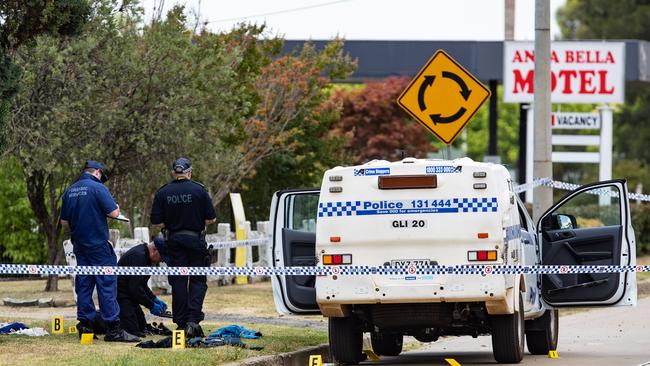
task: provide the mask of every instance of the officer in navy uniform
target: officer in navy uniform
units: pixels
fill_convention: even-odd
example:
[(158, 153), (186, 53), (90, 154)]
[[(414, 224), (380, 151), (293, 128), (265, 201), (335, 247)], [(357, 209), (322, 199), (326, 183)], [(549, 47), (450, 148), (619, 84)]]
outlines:
[[(85, 164), (79, 179), (69, 187), (63, 195), (60, 218), (62, 225), (69, 229), (78, 266), (117, 266), (117, 259), (109, 240), (107, 217), (116, 218), (121, 214), (119, 208), (104, 183), (109, 179), (104, 172), (104, 165), (96, 161), (88, 160)], [(139, 338), (121, 329), (119, 318), (120, 309), (116, 298), (117, 294), (117, 277), (113, 275), (77, 275), (75, 279), (75, 289), (77, 296), (77, 318), (79, 322), (77, 326), (79, 337), (83, 333), (93, 333), (93, 325), (95, 321), (96, 311), (92, 295), (96, 286), (100, 309), (100, 315), (106, 326), (105, 341), (138, 342)]]
[[(142, 311), (141, 306), (148, 308), (153, 315), (162, 316), (167, 309), (167, 304), (161, 299), (154, 295), (148, 285), (149, 275), (126, 275), (118, 277), (117, 283), (118, 291), (117, 299), (120, 307), (120, 321), (123, 328), (128, 332), (140, 337), (144, 336), (147, 329), (147, 325), (144, 312)], [(162, 261), (168, 264), (169, 260), (164, 238), (157, 236), (149, 243), (144, 243), (131, 248), (121, 256), (118, 262), (118, 267), (145, 267), (158, 265)]]
[[(190, 160), (186, 158), (178, 158), (172, 165), (173, 180), (159, 189), (155, 196), (151, 211), (150, 222), (154, 225), (164, 229), (166, 236), (166, 242), (170, 260), (167, 264), (171, 267), (200, 267), (209, 266), (207, 246), (205, 239), (205, 226), (216, 221), (216, 213), (209, 194), (203, 185), (191, 180), (192, 168)], [(204, 335), (199, 323), (205, 318), (202, 311), (203, 303), (207, 289), (207, 276), (173, 276), (169, 275), (168, 279), (172, 289), (172, 307), (173, 319), (179, 329), (184, 329), (188, 338)]]

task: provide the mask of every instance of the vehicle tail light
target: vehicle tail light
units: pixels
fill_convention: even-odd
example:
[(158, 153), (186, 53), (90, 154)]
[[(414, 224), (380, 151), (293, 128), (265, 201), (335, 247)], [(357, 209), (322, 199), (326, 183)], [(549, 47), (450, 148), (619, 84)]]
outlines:
[(339, 236), (331, 236), (330, 238), (330, 242), (334, 242), (337, 243), (341, 241), (341, 237)]
[(489, 234), (487, 233), (478, 233), (477, 236), (479, 239), (487, 239), (489, 236)]
[(352, 264), (352, 255), (350, 254), (333, 254), (331, 255), (323, 255), (322, 258), (322, 263), (325, 265), (347, 265)]
[(497, 252), (496, 250), (492, 250), (490, 251), (468, 251), (468, 256), (467, 254), (468, 261), (496, 261), (497, 259)]

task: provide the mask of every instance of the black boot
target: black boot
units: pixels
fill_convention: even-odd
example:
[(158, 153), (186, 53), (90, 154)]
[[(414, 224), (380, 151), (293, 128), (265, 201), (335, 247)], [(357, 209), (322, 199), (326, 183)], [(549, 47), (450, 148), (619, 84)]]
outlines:
[[(89, 322), (84, 320), (80, 320), (77, 324), (76, 327), (79, 339), (81, 339), (81, 335), (85, 333), (88, 334), (94, 334), (93, 324)], [(97, 339), (97, 336), (93, 336), (94, 339)]]
[(121, 328), (119, 320), (111, 322), (106, 322), (107, 330), (104, 340), (107, 342), (138, 342), (141, 340), (137, 337), (125, 331)]
[(201, 326), (197, 323), (192, 322), (188, 322), (185, 328), (185, 333), (187, 341), (188, 340), (197, 337), (201, 337), (201, 338), (205, 337), (204, 333)]

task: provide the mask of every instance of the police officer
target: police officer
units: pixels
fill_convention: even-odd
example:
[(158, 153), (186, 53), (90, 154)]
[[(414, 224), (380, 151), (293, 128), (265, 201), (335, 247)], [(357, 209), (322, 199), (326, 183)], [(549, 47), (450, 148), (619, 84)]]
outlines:
[[(167, 246), (170, 258), (169, 267), (197, 267), (210, 265), (207, 260), (208, 253), (204, 235), (205, 225), (216, 222), (216, 213), (210, 197), (203, 185), (191, 180), (192, 168), (190, 160), (186, 158), (178, 158), (172, 165), (173, 180), (159, 189), (154, 198), (150, 220), (153, 225), (163, 228), (166, 232)], [(173, 319), (179, 329), (184, 329), (188, 338), (204, 335), (199, 323), (204, 319), (202, 308), (207, 288), (207, 276), (169, 276), (169, 282), (172, 287), (172, 307)]]
[[(123, 328), (128, 332), (137, 336), (144, 337), (147, 324), (141, 306), (148, 308), (153, 315), (161, 316), (167, 309), (167, 304), (161, 299), (155, 296), (147, 285), (150, 275), (144, 275), (138, 276), (132, 275), (127, 275), (123, 276), (118, 276), (117, 284), (118, 290), (117, 298), (120, 310), (120, 321)], [(164, 239), (158, 236), (152, 242), (134, 246), (121, 256), (117, 266), (126, 267), (137, 267), (154, 266), (158, 264), (162, 261), (169, 262)]]
[[(78, 266), (116, 266), (118, 261), (109, 240), (107, 217), (115, 218), (119, 216), (120, 210), (104, 183), (109, 179), (104, 172), (104, 165), (96, 161), (88, 160), (85, 164), (79, 179), (69, 187), (63, 195), (60, 219), (63, 226), (69, 229)], [(83, 333), (93, 333), (93, 325), (96, 315), (96, 311), (92, 296), (96, 286), (99, 301), (101, 317), (106, 325), (105, 341), (136, 342), (140, 339), (128, 333), (121, 328), (119, 318), (119, 307), (116, 299), (117, 291), (117, 276), (99, 275), (77, 275), (75, 279), (75, 289), (77, 296), (77, 327), (79, 335)]]

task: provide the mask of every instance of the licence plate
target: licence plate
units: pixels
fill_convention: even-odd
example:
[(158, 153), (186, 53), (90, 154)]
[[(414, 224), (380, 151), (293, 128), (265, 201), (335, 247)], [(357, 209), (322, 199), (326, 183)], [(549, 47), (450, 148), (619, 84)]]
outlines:
[(399, 260), (391, 260), (391, 266), (396, 267), (407, 267), (415, 265), (416, 266), (426, 266), (430, 265), (431, 261), (427, 259), (401, 259)]

